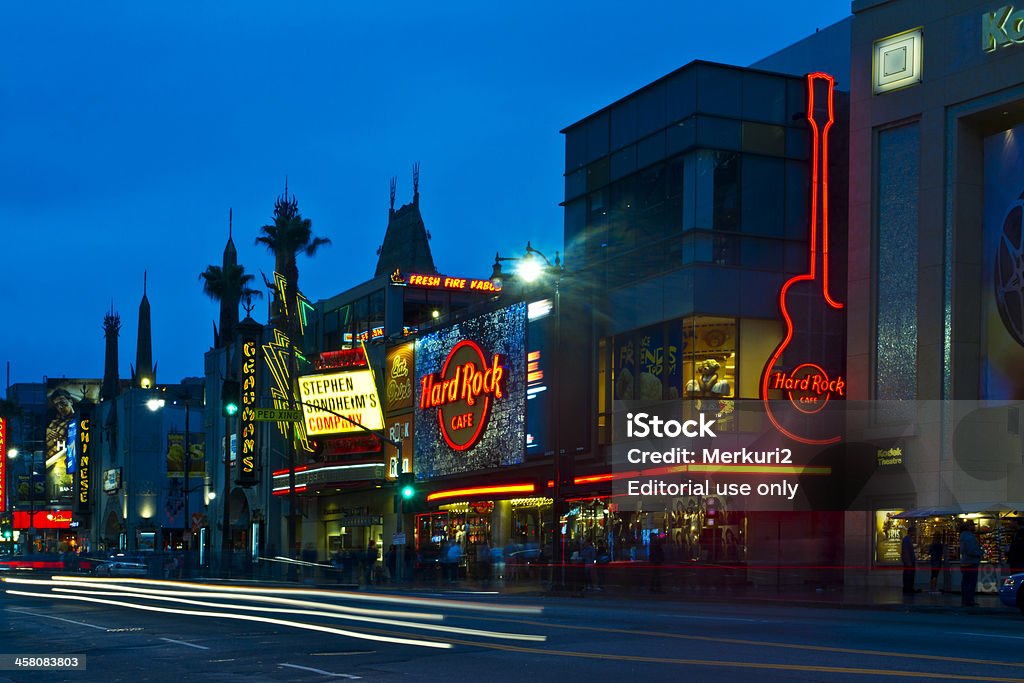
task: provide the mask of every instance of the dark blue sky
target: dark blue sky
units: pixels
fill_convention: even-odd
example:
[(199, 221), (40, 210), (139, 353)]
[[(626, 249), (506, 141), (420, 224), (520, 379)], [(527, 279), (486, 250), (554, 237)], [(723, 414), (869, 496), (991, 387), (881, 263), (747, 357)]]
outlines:
[(607, 2), (488, 4), (458, 2), (361, 4), (329, 0), (224, 3), (52, 2), (6, 2), (0, 9), (0, 219), (4, 241), (4, 332), (0, 337), (0, 361), (10, 361), (12, 382), (41, 381), (43, 377), (102, 377), (103, 368), (102, 317), (112, 303), (121, 316), (120, 375), (127, 378), (133, 360), (144, 269), (148, 270), (156, 362), (163, 383), (202, 374), (202, 354), (211, 346), (216, 305), (203, 295), (197, 275), (210, 263), (220, 263), (231, 206), (240, 261), (251, 272), (273, 272), (273, 257), (253, 244), (286, 178), (316, 233), (334, 241), (312, 260), (300, 258), (301, 288), (313, 300), (330, 297), (372, 276), (387, 220), (389, 177), (398, 175), (397, 205), (411, 201), (411, 165), (421, 161), (421, 206), (439, 271), (487, 278), (494, 254), (519, 255), (528, 240), (551, 256), (561, 248), (564, 144), (560, 129), (694, 59), (746, 65), (848, 15), (849, 2)]

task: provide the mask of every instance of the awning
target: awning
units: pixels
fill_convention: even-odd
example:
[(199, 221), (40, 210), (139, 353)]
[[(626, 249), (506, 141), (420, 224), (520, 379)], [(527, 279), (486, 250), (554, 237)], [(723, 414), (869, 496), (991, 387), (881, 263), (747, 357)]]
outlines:
[(991, 513), (999, 514), (1017, 512), (1024, 514), (1024, 502), (984, 502), (972, 504), (926, 507), (908, 510), (894, 516), (898, 519), (917, 519), (931, 517), (952, 516), (964, 514)]

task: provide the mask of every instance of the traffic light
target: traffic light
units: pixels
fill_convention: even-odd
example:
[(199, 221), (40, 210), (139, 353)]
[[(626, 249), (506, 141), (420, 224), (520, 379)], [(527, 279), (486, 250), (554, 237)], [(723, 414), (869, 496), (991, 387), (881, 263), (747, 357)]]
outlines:
[(416, 492), (414, 474), (410, 472), (408, 473), (403, 472), (399, 476), (398, 483), (399, 489), (399, 493), (404, 501), (411, 501), (415, 496)]
[(13, 524), (12, 515), (9, 513), (3, 513), (0, 517), (0, 541), (8, 542), (13, 540)]
[(240, 389), (239, 382), (235, 380), (224, 380), (222, 386), (221, 402), (222, 404), (222, 412), (225, 417), (231, 417), (238, 413), (240, 400)]

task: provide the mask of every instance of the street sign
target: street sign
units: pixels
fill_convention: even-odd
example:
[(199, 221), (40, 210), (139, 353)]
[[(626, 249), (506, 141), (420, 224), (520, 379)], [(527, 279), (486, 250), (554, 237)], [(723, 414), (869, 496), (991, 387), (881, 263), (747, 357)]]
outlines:
[(406, 545), (406, 537), (405, 533), (395, 533), (392, 538), (392, 543), (395, 545)]
[(200, 512), (192, 513), (191, 519), (192, 529), (194, 532), (198, 532), (206, 523), (206, 515)]
[(268, 408), (255, 408), (255, 421), (282, 422), (300, 422), (303, 418), (303, 414), (302, 410), (295, 410)]

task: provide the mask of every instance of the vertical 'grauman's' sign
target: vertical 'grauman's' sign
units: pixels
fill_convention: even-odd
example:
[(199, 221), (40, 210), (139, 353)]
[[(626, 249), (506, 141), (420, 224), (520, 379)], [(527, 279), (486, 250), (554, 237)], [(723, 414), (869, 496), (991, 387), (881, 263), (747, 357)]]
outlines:
[(441, 372), (424, 375), (421, 380), (420, 410), (436, 409), (442, 435), (448, 445), (456, 451), (468, 450), (480, 440), (494, 401), (499, 400), (504, 396), (505, 376), (505, 364), (500, 354), (494, 354), (488, 358), (476, 342), (469, 340), (463, 340), (456, 344), (448, 354)]
[(241, 340), (240, 406), (238, 426), (239, 458), (238, 484), (245, 486), (257, 484), (256, 460), (257, 454), (255, 412), (258, 394), (257, 385), (257, 373), (259, 353), (258, 337), (246, 335)]

